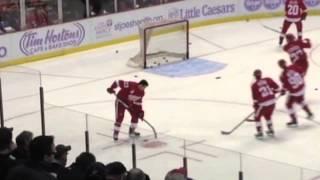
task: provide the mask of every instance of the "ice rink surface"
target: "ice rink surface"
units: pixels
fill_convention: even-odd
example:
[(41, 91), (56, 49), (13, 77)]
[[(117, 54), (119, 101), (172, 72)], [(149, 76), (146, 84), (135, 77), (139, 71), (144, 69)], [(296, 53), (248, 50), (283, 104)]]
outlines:
[[(182, 166), (182, 157), (185, 152), (189, 160), (189, 175), (198, 180), (229, 179), (237, 179), (238, 169), (243, 168), (245, 179), (252, 180), (277, 179), (304, 180), (318, 179), (320, 172), (310, 170), (320, 170), (320, 125), (305, 119), (305, 115), (298, 106), (299, 116), (299, 128), (287, 128), (285, 124), (289, 119), (284, 105), (285, 97), (279, 98), (273, 118), (276, 137), (259, 140), (254, 139), (255, 127), (252, 122), (245, 123), (231, 135), (225, 136), (220, 134), (220, 130), (230, 130), (245, 117), (253, 111), (250, 87), (253, 77), (253, 69), (260, 68), (265, 76), (269, 76), (279, 82), (280, 70), (276, 62), (281, 58), (288, 59), (288, 55), (278, 48), (278, 34), (263, 27), (264, 25), (280, 30), (282, 18), (267, 19), (226, 23), (190, 29), (190, 46), (191, 58), (199, 58), (225, 64), (225, 68), (214, 73), (189, 77), (169, 77), (153, 74), (140, 69), (134, 69), (126, 66), (127, 60), (138, 52), (138, 41), (134, 41), (32, 63), (1, 69), (6, 125), (14, 128), (15, 135), (23, 130), (31, 130), (37, 135), (41, 134), (40, 125), (39, 100), (38, 89), (40, 80), (37, 73), (41, 71), (41, 78), (45, 93), (46, 121), (46, 133), (55, 135), (56, 144), (69, 144), (73, 147), (68, 158), (70, 164), (80, 152), (85, 150), (84, 135), (87, 118), (90, 135), (90, 149), (102, 163), (106, 163), (117, 160), (123, 162), (129, 169), (131, 165), (131, 145), (126, 141), (129, 122), (129, 114), (126, 115), (120, 136), (120, 143), (114, 144), (111, 138), (114, 119), (114, 97), (106, 93), (105, 89), (115, 80), (134, 80), (147, 79), (150, 85), (146, 90), (146, 95), (144, 99), (145, 118), (155, 126), (159, 134), (158, 140), (167, 145), (154, 148), (146, 147), (148, 141), (137, 140), (137, 166), (146, 171), (153, 180), (161, 180), (169, 170)], [(315, 120), (320, 122), (320, 17), (309, 17), (305, 23), (304, 38), (310, 38), (313, 45), (312, 49), (308, 50), (310, 66), (306, 79), (307, 86), (306, 99), (315, 115)], [(147, 139), (152, 139), (152, 130), (141, 121), (138, 128)], [(294, 25), (289, 31), (295, 32)], [(183, 147), (184, 142), (186, 147), (184, 152)]]

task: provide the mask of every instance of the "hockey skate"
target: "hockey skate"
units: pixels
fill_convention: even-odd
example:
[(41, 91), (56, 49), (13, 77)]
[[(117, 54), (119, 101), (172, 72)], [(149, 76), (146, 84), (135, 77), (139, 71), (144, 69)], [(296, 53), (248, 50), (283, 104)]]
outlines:
[(130, 128), (129, 131), (129, 137), (132, 137), (130, 138), (135, 137), (140, 137), (140, 133), (135, 131), (134, 129)]
[(287, 123), (287, 126), (290, 127), (297, 127), (298, 125), (297, 121), (291, 121)]
[(314, 117), (312, 113), (308, 114), (309, 115), (305, 118), (309, 120), (314, 120)]
[(113, 139), (115, 142), (118, 141), (118, 134), (114, 133), (113, 135)]
[(266, 134), (271, 137), (274, 137), (274, 131), (272, 129), (268, 129), (270, 130), (266, 131)]
[(255, 134), (255, 137), (258, 139), (262, 139), (263, 137), (263, 133), (261, 132), (259, 132)]

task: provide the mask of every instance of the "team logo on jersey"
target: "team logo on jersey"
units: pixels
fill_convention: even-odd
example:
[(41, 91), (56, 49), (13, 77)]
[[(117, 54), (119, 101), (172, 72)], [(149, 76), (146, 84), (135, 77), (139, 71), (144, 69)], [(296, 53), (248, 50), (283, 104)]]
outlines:
[(264, 0), (264, 5), (266, 9), (271, 9), (269, 10), (277, 9), (281, 4), (281, 0)]
[(305, 4), (308, 6), (312, 7), (316, 6), (320, 4), (320, 0), (305, 0)]
[(262, 4), (263, 4), (262, 0), (245, 0), (244, 3), (245, 8), (249, 11), (255, 11), (261, 8)]

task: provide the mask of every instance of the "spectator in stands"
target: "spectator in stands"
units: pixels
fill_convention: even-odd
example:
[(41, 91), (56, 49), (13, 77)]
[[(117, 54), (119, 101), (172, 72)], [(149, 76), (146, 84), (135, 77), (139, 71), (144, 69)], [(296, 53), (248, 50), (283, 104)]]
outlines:
[(116, 161), (114, 162), (112, 162), (106, 165), (106, 180), (122, 180), (125, 176), (126, 178), (127, 172), (127, 170), (123, 163)]
[(29, 145), (32, 140), (33, 136), (33, 133), (29, 131), (23, 131), (17, 136), (15, 140), (16, 140), (17, 147), (12, 153), (12, 154), (18, 161), (22, 161), (23, 162), (27, 160), (30, 156), (29, 149)]
[(106, 178), (106, 174), (105, 167), (102, 163), (98, 162), (96, 162), (92, 164), (88, 169), (86, 173), (85, 180), (105, 180)]
[(172, 2), (183, 1), (181, 0), (164, 0), (164, 3), (168, 3)]
[(50, 166), (54, 158), (55, 150), (54, 141), (54, 137), (52, 136), (38, 136), (31, 141), (29, 146), (30, 150), (30, 158), (27, 162), (22, 165), (16, 167), (10, 171), (8, 175), (7, 180), (56, 180), (56, 175), (52, 173), (51, 168)]
[(90, 5), (90, 16), (96, 16), (100, 15), (113, 13), (115, 12), (114, 7), (114, 1), (112, 0), (91, 0), (89, 1)]
[(64, 167), (66, 167), (67, 161), (68, 152), (71, 150), (71, 146), (69, 145), (65, 146), (65, 145), (60, 144), (56, 146), (55, 161), (56, 162)]
[(83, 19), (86, 17), (86, 9), (85, 0), (63, 0), (62, 3), (63, 18), (63, 22), (67, 22), (72, 21)]
[(0, 5), (0, 17), (1, 17), (0, 21), (1, 31), (7, 32), (11, 32), (15, 31), (20, 30), (20, 15), (19, 0), (1, 0)]
[(130, 170), (127, 175), (126, 180), (150, 180), (150, 177), (146, 174), (140, 169), (136, 168), (134, 168)]
[(134, 8), (133, 0), (118, 0), (118, 10), (119, 12), (126, 11), (130, 10)]
[(102, 14), (107, 14), (114, 13), (115, 11), (114, 3), (116, 3), (112, 0), (104, 0), (102, 3)]
[(94, 155), (88, 152), (83, 152), (76, 158), (75, 163), (71, 164), (72, 165), (68, 168), (69, 170), (67, 173), (63, 174), (59, 174), (58, 177), (61, 180), (85, 180), (86, 172), (91, 165), (96, 162), (96, 159)]
[(166, 176), (165, 175), (165, 180), (192, 180), (191, 178), (187, 178), (186, 175), (187, 174), (186, 169), (182, 167), (183, 168), (174, 169), (168, 172)]
[(27, 0), (26, 3), (27, 3), (26, 18), (26, 25), (28, 29), (33, 28), (41, 27), (43, 26), (47, 26), (49, 23), (48, 19), (47, 4), (41, 0)]
[(137, 5), (137, 9), (138, 8), (148, 7), (158, 5), (160, 4), (160, 0), (138, 0), (136, 1), (137, 3), (136, 7)]
[(52, 171), (57, 174), (58, 179), (60, 179), (60, 176), (64, 176), (63, 175), (68, 173), (68, 171), (66, 167), (67, 161), (68, 152), (71, 150), (71, 146), (67, 146), (60, 144), (55, 147), (56, 149), (56, 151), (54, 157), (53, 163), (51, 164), (52, 168)]
[(90, 16), (97, 16), (101, 14), (102, 14), (102, 0), (90, 0), (89, 2), (91, 11), (90, 12)]
[(2, 127), (1, 129), (0, 127), (0, 179), (3, 180), (7, 177), (9, 170), (16, 166), (17, 164), (17, 163), (14, 157), (11, 156), (11, 153), (15, 146), (13, 142), (12, 141), (12, 133), (13, 129), (11, 128)]

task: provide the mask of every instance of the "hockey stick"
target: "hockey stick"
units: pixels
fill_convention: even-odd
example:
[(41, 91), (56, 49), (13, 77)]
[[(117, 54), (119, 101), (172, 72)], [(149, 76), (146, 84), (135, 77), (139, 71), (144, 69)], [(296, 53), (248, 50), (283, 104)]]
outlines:
[[(240, 122), (232, 129), (229, 131), (221, 131), (221, 134), (225, 135), (229, 135), (230, 134), (243, 124), (243, 123), (247, 121), (248, 122), (254, 122), (256, 121), (252, 119), (248, 119), (254, 114), (255, 114), (256, 111), (254, 111), (251, 113)], [(275, 99), (276, 101), (283, 95), (278, 95)], [(257, 111), (261, 111), (259, 110), (263, 107), (261, 106), (260, 105)]]
[[(144, 122), (152, 129), (155, 139), (157, 139), (158, 136), (156, 131), (153, 125), (150, 125), (152, 124), (145, 119), (143, 118), (139, 118)], [(129, 110), (129, 106), (123, 101), (119, 98), (118, 97), (117, 95), (113, 93), (117, 99), (125, 108)]]
[(265, 25), (261, 23), (261, 24), (264, 28), (272, 31), (280, 34), (282, 33), (278, 30)]
[(251, 113), (240, 122), (233, 128), (229, 131), (221, 131), (221, 134), (224, 135), (228, 135), (232, 133), (245, 122), (249, 119), (248, 118), (252, 116), (255, 112), (255, 111)]
[(314, 123), (315, 124), (320, 125), (320, 122), (313, 119), (303, 118), (309, 121)]

